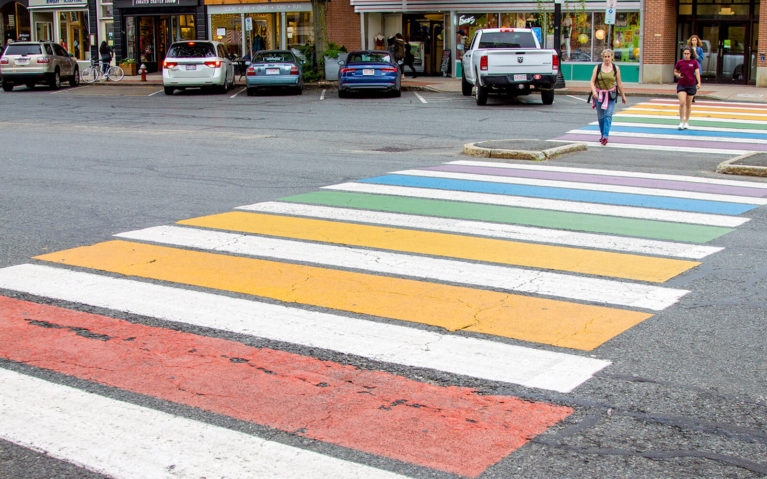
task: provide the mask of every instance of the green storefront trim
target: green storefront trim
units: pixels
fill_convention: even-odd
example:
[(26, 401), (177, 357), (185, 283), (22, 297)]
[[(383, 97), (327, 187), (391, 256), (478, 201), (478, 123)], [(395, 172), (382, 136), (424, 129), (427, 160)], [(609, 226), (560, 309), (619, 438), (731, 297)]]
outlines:
[[(562, 73), (565, 81), (571, 80), (576, 81), (590, 81), (593, 70), (596, 63), (570, 63), (566, 62), (561, 65)], [(623, 82), (635, 83), (639, 83), (639, 64), (635, 63), (616, 63), (618, 64)]]

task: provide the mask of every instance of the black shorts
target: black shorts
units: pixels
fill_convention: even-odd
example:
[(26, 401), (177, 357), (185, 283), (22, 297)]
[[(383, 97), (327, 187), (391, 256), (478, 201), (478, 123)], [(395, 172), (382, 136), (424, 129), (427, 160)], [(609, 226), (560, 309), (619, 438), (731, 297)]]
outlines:
[(697, 91), (697, 85), (685, 86), (678, 84), (677, 85), (677, 93), (682, 92), (686, 92), (688, 96), (692, 96), (696, 95)]

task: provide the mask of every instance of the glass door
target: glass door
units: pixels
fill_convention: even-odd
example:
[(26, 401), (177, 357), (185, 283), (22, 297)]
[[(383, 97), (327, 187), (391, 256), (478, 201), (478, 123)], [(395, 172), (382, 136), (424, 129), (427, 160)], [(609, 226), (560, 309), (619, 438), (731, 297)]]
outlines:
[(748, 31), (748, 23), (740, 23), (718, 22), (714, 23), (702, 23), (701, 36), (704, 52), (702, 63), (701, 73), (704, 80), (713, 81), (720, 83), (746, 83), (751, 69), (746, 59), (750, 59), (750, 39), (747, 35)]

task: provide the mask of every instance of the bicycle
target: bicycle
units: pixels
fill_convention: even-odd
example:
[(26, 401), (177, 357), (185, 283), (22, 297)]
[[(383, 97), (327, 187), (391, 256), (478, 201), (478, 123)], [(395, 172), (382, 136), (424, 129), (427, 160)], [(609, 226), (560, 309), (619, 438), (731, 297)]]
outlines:
[(122, 68), (118, 66), (110, 66), (105, 74), (102, 71), (102, 67), (97, 59), (92, 59), (90, 66), (85, 68), (81, 73), (82, 82), (93, 83), (101, 79), (114, 81), (118, 81), (122, 80), (125, 74)]

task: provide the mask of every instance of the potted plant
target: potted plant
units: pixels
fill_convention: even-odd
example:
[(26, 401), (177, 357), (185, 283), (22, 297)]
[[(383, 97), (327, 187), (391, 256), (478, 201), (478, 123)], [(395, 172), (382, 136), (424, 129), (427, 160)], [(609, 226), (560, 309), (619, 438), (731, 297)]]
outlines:
[(126, 75), (134, 76), (137, 75), (137, 67), (135, 59), (131, 58), (127, 59), (119, 60), (119, 66), (122, 68)]
[(339, 70), (340, 68), (339, 61), (345, 61), (347, 52), (346, 47), (337, 45), (331, 41), (328, 45), (328, 49), (323, 53), (324, 59), (324, 63), (325, 79), (331, 81), (336, 81), (339, 77)]

